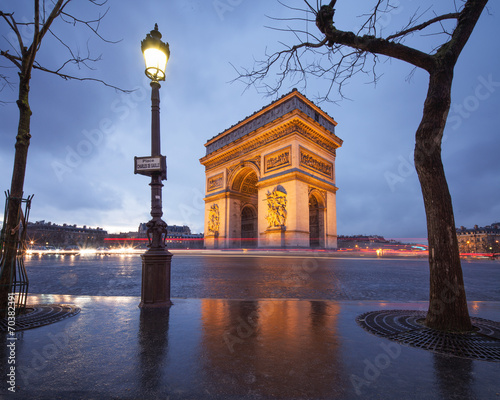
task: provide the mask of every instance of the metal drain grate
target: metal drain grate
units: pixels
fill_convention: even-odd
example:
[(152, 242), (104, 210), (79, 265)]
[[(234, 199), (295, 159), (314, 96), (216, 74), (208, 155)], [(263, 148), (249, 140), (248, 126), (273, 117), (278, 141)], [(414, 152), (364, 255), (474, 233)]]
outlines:
[(356, 320), (359, 325), (372, 334), (410, 346), (432, 351), (438, 353), (471, 359), (500, 362), (500, 323), (480, 318), (471, 318), (472, 325), (476, 328), (474, 332), (464, 334), (443, 332), (427, 328), (418, 322), (426, 317), (426, 313), (421, 311), (407, 310), (386, 310), (380, 311), (368, 312), (357, 317)]
[[(36, 304), (34, 305), (27, 305), (26, 308), (27, 313), (17, 316), (15, 322), (15, 331), (30, 329), (54, 323), (59, 321), (76, 315), (80, 312), (80, 308), (73, 305), (61, 304)], [(3, 318), (0, 322), (0, 331), (6, 332), (8, 330), (7, 325), (7, 320)]]

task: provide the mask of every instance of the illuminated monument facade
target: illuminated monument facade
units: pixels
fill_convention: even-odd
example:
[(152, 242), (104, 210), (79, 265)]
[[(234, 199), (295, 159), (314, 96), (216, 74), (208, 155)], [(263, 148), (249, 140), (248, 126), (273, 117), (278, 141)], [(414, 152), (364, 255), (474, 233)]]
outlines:
[(249, 247), (272, 248), (299, 247), (337, 248), (335, 164), (336, 151), (342, 144), (342, 140), (334, 134), (337, 122), (295, 89), (293, 91), (206, 142), (206, 155), (199, 161), (205, 166), (206, 180), (205, 209), (205, 248), (245, 248)]

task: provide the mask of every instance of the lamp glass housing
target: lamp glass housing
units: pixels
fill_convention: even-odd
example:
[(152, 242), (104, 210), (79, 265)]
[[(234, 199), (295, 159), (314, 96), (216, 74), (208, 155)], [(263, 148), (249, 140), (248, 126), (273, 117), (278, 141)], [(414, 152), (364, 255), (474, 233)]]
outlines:
[(170, 55), (169, 44), (161, 41), (162, 34), (158, 30), (158, 26), (159, 25), (155, 24), (155, 28), (151, 31), (141, 43), (141, 49), (144, 56), (146, 67), (145, 74), (152, 80), (157, 82), (165, 80), (165, 72), (167, 63)]
[(167, 61), (167, 54), (162, 51), (158, 48), (148, 48), (143, 51), (146, 67), (146, 75), (151, 79), (155, 81), (161, 81), (165, 80), (165, 72)]

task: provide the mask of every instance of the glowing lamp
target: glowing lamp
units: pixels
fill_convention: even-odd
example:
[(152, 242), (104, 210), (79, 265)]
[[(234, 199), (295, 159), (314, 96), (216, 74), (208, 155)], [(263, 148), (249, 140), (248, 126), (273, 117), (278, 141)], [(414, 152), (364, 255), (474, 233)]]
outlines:
[(158, 30), (158, 26), (156, 23), (154, 28), (141, 43), (141, 49), (144, 56), (146, 68), (145, 73), (151, 80), (156, 82), (165, 80), (165, 74), (166, 66), (170, 55), (169, 44), (161, 41), (162, 35)]

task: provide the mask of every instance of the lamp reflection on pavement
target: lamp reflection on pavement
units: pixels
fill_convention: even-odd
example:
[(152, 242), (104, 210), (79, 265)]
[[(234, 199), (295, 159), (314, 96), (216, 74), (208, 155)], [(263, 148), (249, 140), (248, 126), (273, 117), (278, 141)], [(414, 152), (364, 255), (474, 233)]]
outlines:
[(168, 353), (168, 342), (169, 316), (170, 312), (169, 308), (150, 309), (141, 309), (138, 337), (139, 349), (139, 380), (141, 383), (141, 389), (144, 394), (158, 390), (161, 386), (162, 370), (160, 366), (164, 363)]

